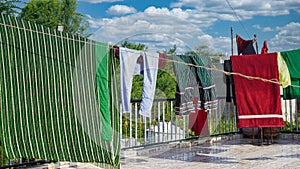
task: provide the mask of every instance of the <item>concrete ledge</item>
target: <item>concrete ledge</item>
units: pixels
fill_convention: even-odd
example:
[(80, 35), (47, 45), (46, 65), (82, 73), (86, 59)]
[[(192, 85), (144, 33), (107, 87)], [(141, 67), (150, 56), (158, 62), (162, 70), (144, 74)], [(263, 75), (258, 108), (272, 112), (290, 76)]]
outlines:
[(124, 157), (144, 156), (148, 156), (147, 155), (156, 153), (166, 151), (170, 149), (183, 149), (190, 148), (194, 146), (197, 146), (206, 144), (210, 144), (221, 141), (229, 140), (233, 140), (242, 138), (242, 135), (238, 134), (233, 134), (231, 135), (227, 135), (211, 137), (206, 137), (200, 138), (197, 140), (186, 141), (178, 142), (172, 142), (167, 144), (163, 144), (163, 143), (159, 145), (148, 146), (130, 149), (125, 150), (121, 151), (121, 156)]
[[(238, 140), (243, 138), (243, 134), (231, 134), (227, 135), (224, 135), (207, 137), (203, 137), (196, 140), (187, 141), (175, 142), (168, 143), (164, 144), (150, 146), (146, 146), (133, 149), (129, 149), (121, 151), (121, 157), (146, 156), (152, 154), (161, 152), (166, 151), (172, 149), (185, 149), (190, 148), (194, 146), (197, 146), (211, 144), (218, 142), (234, 140)], [(300, 141), (300, 134), (294, 133), (281, 133), (276, 137), (273, 139), (278, 140), (291, 140)]]
[(300, 140), (300, 132), (299, 134), (295, 133), (280, 133), (278, 137), (279, 139), (286, 140)]

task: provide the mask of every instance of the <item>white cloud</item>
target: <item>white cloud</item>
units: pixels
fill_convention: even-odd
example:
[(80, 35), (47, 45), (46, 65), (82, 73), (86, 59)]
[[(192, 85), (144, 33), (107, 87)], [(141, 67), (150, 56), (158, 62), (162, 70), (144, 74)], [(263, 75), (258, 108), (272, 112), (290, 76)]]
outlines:
[(110, 2), (115, 2), (124, 1), (122, 0), (77, 0), (79, 1), (93, 3), (97, 3)]
[[(144, 12), (140, 12), (125, 16), (119, 17), (98, 19), (89, 17), (89, 21), (91, 25), (95, 28), (98, 26), (99, 29), (92, 38), (99, 41), (106, 42), (111, 42), (116, 43), (125, 39), (138, 41), (138, 39), (144, 43), (147, 42), (155, 42), (157, 47), (169, 49), (175, 44), (183, 48), (183, 46), (191, 48), (198, 44), (197, 36), (204, 35), (199, 25), (208, 26), (214, 22), (207, 18), (207, 15), (197, 15), (191, 10), (184, 10), (177, 8), (171, 10), (164, 8), (148, 7)], [(165, 38), (164, 41), (161, 41), (162, 36)]]
[(277, 34), (270, 40), (269, 47), (270, 50), (277, 52), (295, 49), (299, 49), (300, 47), (300, 23), (298, 22), (292, 22), (282, 27), (277, 27), (277, 30), (280, 30), (278, 34)]
[(251, 27), (264, 31), (262, 32), (269, 32), (274, 31), (274, 29), (270, 27), (261, 27), (260, 25), (256, 24)]
[(186, 7), (194, 9), (203, 12), (208, 12), (213, 14), (213, 17), (217, 17), (219, 19), (232, 21), (233, 19), (236, 20), (236, 16), (233, 15), (232, 7), (237, 15), (241, 19), (251, 19), (255, 16), (276, 16), (288, 14), (290, 10), (294, 10), (300, 13), (300, 0), (290, 0), (286, 1), (278, 0), (265, 0), (261, 1), (243, 0), (233, 0), (227, 1), (230, 3), (230, 7), (226, 1), (212, 0), (206, 1), (208, 0), (179, 0), (179, 1), (171, 4), (171, 7)]
[(198, 36), (199, 44), (200, 45), (205, 45), (209, 47), (212, 51), (212, 52), (217, 53), (227, 54), (231, 55), (231, 39), (228, 37), (215, 37), (215, 38), (207, 34), (206, 35)]
[(109, 14), (114, 15), (119, 15), (130, 14), (135, 13), (137, 12), (135, 8), (124, 5), (113, 5), (115, 6), (111, 6), (106, 12)]
[(270, 27), (265, 27), (265, 29), (264, 27), (262, 31), (265, 32), (270, 32), (274, 30)]
[(262, 29), (260, 25), (254, 24), (256, 25), (251, 26), (257, 29)]
[[(227, 5), (217, 0), (208, 1), (210, 2), (199, 0), (204, 4), (202, 8), (206, 8), (210, 7), (210, 9), (202, 9), (197, 0), (189, 0), (190, 3), (194, 5), (195, 8), (185, 9), (178, 8), (176, 7), (171, 9), (165, 8), (149, 7), (142, 12), (137, 12), (130, 15), (120, 17), (108, 18), (95, 18), (89, 17), (89, 21), (92, 28), (98, 28), (98, 30), (92, 38), (99, 41), (116, 43), (125, 39), (139, 41), (156, 43), (156, 47), (168, 49), (175, 44), (192, 48), (199, 45), (204, 45), (211, 46), (212, 50), (223, 53), (231, 53), (230, 44), (231, 44), (230, 37), (214, 37), (210, 35), (207, 35), (201, 30), (208, 29), (217, 21), (221, 19), (224, 20), (235, 21), (235, 17), (232, 15), (232, 11), (221, 5)], [(271, 51), (273, 44), (273, 49), (281, 49), (279, 43), (286, 49), (295, 48), (295, 46), (299, 46), (299, 41), (297, 45), (294, 44), (300, 36), (299, 34), (292, 39), (292, 38), (283, 37), (284, 34), (290, 34), (293, 32), (300, 32), (297, 30), (292, 30), (289, 25), (274, 28), (270, 27), (263, 27), (257, 24), (252, 26), (264, 32), (273, 31), (280, 31), (269, 43)], [(253, 1), (240, 0), (240, 3), (236, 0), (231, 1), (231, 5), (235, 7), (237, 13), (242, 14), (241, 17), (245, 18), (249, 18), (259, 14), (255, 14), (254, 9), (246, 14), (246, 8), (243, 10), (244, 6), (253, 4)], [(280, 4), (287, 3), (284, 1), (267, 1), (268, 3), (260, 8), (265, 10), (259, 11), (261, 15), (275, 15), (276, 11), (271, 12), (268, 9)], [(164, 41), (158, 40), (163, 36), (165, 39)], [(282, 30), (288, 29), (290, 30), (287, 32)], [(182, 5), (185, 0), (181, 0)], [(287, 8), (282, 11), (288, 11)], [(144, 36), (145, 34), (150, 36)]]

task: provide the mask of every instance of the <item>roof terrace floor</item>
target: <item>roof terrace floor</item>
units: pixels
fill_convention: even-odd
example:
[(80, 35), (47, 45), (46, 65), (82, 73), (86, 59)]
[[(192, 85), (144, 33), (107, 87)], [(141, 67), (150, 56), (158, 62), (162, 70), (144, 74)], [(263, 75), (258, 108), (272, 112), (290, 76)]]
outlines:
[(251, 168), (255, 169), (270, 168), (282, 168), (289, 169), (300, 168), (300, 134), (292, 135), (282, 135), (275, 139), (272, 144), (260, 144), (258, 139), (251, 139), (239, 137), (233, 137), (230, 139), (219, 139), (219, 141), (202, 141), (202, 143), (192, 143), (187, 146), (175, 146), (175, 148), (152, 148), (145, 154), (145, 148), (142, 150), (126, 150), (121, 159), (121, 169), (154, 169), (159, 168), (163, 169), (168, 168), (173, 169), (181, 168), (196, 169), (200, 168), (223, 169), (228, 168), (247, 169)]

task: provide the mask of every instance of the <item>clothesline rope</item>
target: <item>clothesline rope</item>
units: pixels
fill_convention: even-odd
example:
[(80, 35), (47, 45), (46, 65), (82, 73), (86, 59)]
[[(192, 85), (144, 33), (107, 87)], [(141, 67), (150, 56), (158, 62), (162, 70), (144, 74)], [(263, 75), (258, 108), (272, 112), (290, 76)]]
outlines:
[[(194, 67), (201, 68), (213, 71), (220, 72), (226, 75), (235, 75), (240, 76), (246, 78), (250, 80), (259, 80), (265, 82), (273, 83), (279, 85), (283, 85), (286, 83), (280, 83), (278, 80), (274, 79), (266, 79), (261, 77), (257, 77), (245, 75), (241, 73), (235, 72), (229, 72), (222, 70), (218, 69), (213, 65), (212, 69), (211, 67), (201, 66), (178, 61), (170, 59), (162, 58), (160, 58), (160, 60), (164, 60), (168, 62), (175, 63), (184, 64), (188, 66), (192, 66)], [(92, 41), (85, 41), (79, 40), (72, 38), (67, 38), (63, 36), (57, 35), (52, 34), (30, 29), (17, 27), (18, 26), (9, 25), (2, 23), (0, 23), (0, 25), (17, 29), (27, 31), (33, 32), (41, 34), (58, 38), (61, 38), (67, 40), (71, 40), (77, 42), (83, 43), (91, 45), (91, 42)], [(104, 47), (104, 45), (94, 43), (92, 45), (102, 47)], [(117, 49), (116, 49), (111, 46), (109, 46), (109, 49), (113, 50), (115, 53)], [(300, 88), (300, 86), (296, 85), (291, 85), (289, 86)], [(159, 57), (157, 56), (148, 55), (146, 56), (153, 57)], [(72, 35), (72, 37), (75, 37), (75, 35)], [(49, 29), (48, 29), (48, 32), (51, 30)]]
[[(250, 80), (260, 80), (260, 81), (273, 83), (278, 85), (282, 85), (286, 83), (281, 83), (276, 79), (267, 79), (260, 77), (251, 76), (245, 75), (241, 73), (235, 72), (229, 72), (222, 70), (216, 68), (214, 64), (213, 67), (209, 67), (196, 65), (183, 62), (173, 60), (169, 59), (163, 59), (166, 60), (168, 62), (183, 64), (188, 65), (186, 66), (191, 66), (199, 68), (201, 68), (213, 71), (220, 72), (226, 75), (235, 75), (240, 76), (246, 78)], [(291, 86), (300, 88), (300, 86), (294, 85), (289, 85)]]

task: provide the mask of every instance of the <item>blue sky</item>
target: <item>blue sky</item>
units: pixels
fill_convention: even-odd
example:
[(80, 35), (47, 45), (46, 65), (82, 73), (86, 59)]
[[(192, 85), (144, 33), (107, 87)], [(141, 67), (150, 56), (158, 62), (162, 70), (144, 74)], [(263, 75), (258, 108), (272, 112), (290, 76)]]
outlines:
[[(151, 42), (156, 44), (152, 46), (148, 45), (155, 50), (162, 50), (157, 48), (161, 47), (167, 49), (177, 44), (179, 50), (180, 46), (185, 46), (192, 49), (197, 46), (202, 45), (208, 45), (212, 51), (231, 54), (230, 29), (233, 26), (234, 34), (238, 33), (243, 39), (253, 39), (253, 34), (257, 34), (259, 50), (260, 51), (264, 40), (268, 40), (269, 50), (271, 52), (283, 51), (300, 48), (300, 0), (262, 0), (258, 1), (248, 0), (78, 0), (78, 7), (77, 11), (86, 15), (90, 23), (91, 29), (90, 31), (95, 34), (90, 38), (103, 42), (116, 43), (125, 39), (135, 42)], [(236, 55), (236, 46), (234, 50)]]

